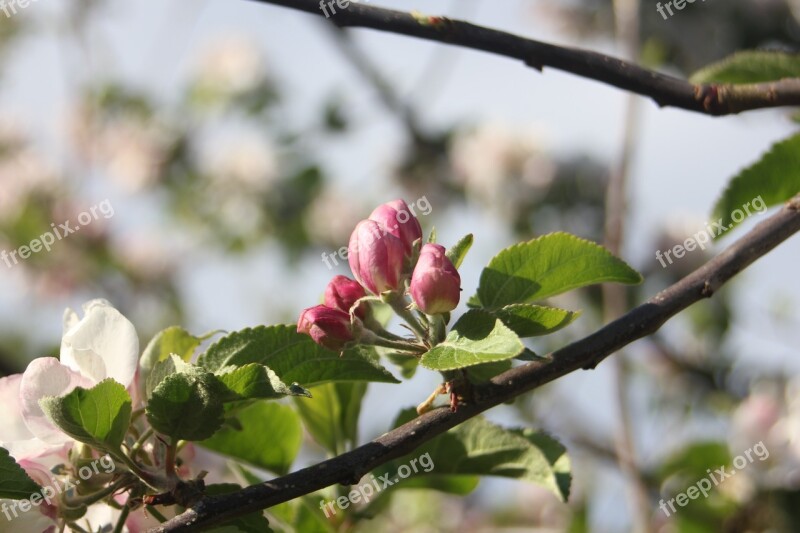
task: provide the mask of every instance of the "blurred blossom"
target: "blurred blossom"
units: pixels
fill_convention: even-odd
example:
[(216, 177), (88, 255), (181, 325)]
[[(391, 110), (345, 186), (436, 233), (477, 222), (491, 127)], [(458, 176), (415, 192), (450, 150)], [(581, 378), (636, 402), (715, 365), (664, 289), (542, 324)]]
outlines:
[(763, 441), (764, 445), (769, 452), (769, 456), (761, 470), (766, 471), (766, 479), (769, 485), (800, 487), (800, 403), (797, 398), (797, 393), (800, 388), (800, 380), (794, 378), (781, 392), (779, 384), (769, 383), (760, 383), (746, 399), (741, 403), (733, 414), (731, 438), (731, 451), (735, 454), (750, 447), (755, 443)]
[(785, 394), (788, 414), (784, 421), (786, 425), (785, 430), (791, 451), (800, 465), (800, 375), (796, 375), (790, 380), (786, 388)]
[(263, 224), (264, 220), (262, 208), (257, 198), (243, 193), (232, 194), (225, 198), (220, 199), (219, 212), (221, 220), (228, 231), (232, 231), (239, 235), (254, 235), (258, 233)]
[(269, 140), (261, 136), (251, 135), (244, 135), (218, 146), (211, 152), (203, 166), (211, 179), (224, 187), (242, 186), (248, 190), (258, 192), (265, 192), (277, 179), (279, 175), (279, 164), (275, 147)]
[[(752, 499), (756, 493), (757, 488), (752, 465), (749, 465), (739, 472), (743, 475), (730, 476), (717, 486), (717, 490), (722, 494), (734, 501), (740, 504), (744, 504)], [(756, 464), (761, 461), (756, 458)]]
[(517, 494), (516, 508), (520, 509), (521, 521), (527, 526), (535, 526), (537, 531), (542, 533), (549, 532), (559, 532), (568, 530), (571, 519), (571, 514), (569, 506), (561, 501), (550, 491), (542, 487), (531, 484), (521, 483), (520, 490)]
[(165, 123), (158, 120), (147, 119), (132, 112), (120, 113), (110, 118), (95, 116), (95, 112), (84, 105), (74, 110), (70, 119), (69, 129), (78, 152), (85, 158), (104, 167), (113, 179), (119, 183), (129, 191), (139, 191), (152, 185), (157, 181), (175, 136)]
[(168, 146), (171, 141), (171, 137), (164, 126), (156, 123), (144, 124), (139, 120), (133, 120), (129, 117), (114, 120), (106, 129), (98, 140), (98, 145), (111, 176), (131, 191), (138, 191), (148, 187), (156, 182), (166, 158)]
[(450, 157), (455, 180), (465, 187), (468, 196), (475, 200), (507, 210), (507, 202), (516, 202), (520, 191), (548, 189), (554, 178), (557, 165), (544, 153), (543, 134), (532, 129), (517, 131), (500, 124), (487, 123), (472, 131), (458, 133), (451, 146)]
[(314, 242), (338, 247), (346, 244), (353, 229), (360, 220), (359, 209), (355, 206), (351, 196), (346, 196), (330, 188), (325, 188), (322, 193), (315, 198), (308, 211), (305, 220), (306, 230)]
[[(769, 436), (771, 430), (779, 420), (781, 416), (782, 407), (777, 397), (769, 391), (752, 393), (738, 406), (733, 416), (734, 436), (740, 440), (742, 444), (749, 442), (757, 442)], [(765, 445), (770, 450), (773, 443), (765, 441)], [(751, 443), (744, 447), (749, 447)]]
[(18, 146), (17, 143), (7, 144), (3, 136), (4, 132), (0, 131), (0, 222), (15, 219), (24, 207), (29, 194), (38, 190), (51, 190), (57, 179), (56, 171), (34, 150), (24, 146)]
[(246, 92), (255, 88), (265, 79), (264, 59), (256, 43), (250, 39), (240, 36), (228, 36), (213, 42), (206, 50), (201, 53), (196, 69), (196, 81), (203, 89), (225, 94)]
[(150, 279), (164, 278), (170, 273), (174, 266), (174, 259), (177, 255), (174, 250), (167, 250), (166, 245), (159, 240), (156, 235), (152, 234), (137, 233), (128, 235), (118, 240), (112, 241), (111, 246), (114, 253), (122, 264), (131, 270), (138, 276)]

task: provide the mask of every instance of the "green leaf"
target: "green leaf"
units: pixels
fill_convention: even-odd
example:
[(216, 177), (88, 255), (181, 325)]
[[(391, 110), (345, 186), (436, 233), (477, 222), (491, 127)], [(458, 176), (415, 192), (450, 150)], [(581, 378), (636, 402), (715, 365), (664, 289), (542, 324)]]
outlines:
[[(408, 455), (380, 468), (379, 473), (389, 473), (392, 480), (399, 478), (396, 474), (401, 465), (408, 465), (413, 472), (408, 479), (399, 481), (396, 486), (401, 489), (409, 481), (419, 476), (498, 476), (533, 482), (548, 489), (563, 501), (568, 499), (571, 479), (569, 459), (563, 446), (547, 434), (529, 429), (506, 429), (496, 425), (481, 417), (476, 417), (435, 438)], [(413, 409), (402, 411), (396, 425), (412, 420), (416, 415)], [(417, 468), (411, 463), (416, 459)]]
[(176, 373), (166, 376), (154, 390), (146, 409), (147, 419), (155, 430), (176, 440), (203, 440), (209, 438), (223, 425), (223, 404), (221, 400), (225, 392), (219, 380), (212, 374), (197, 368), (196, 372)]
[[(290, 527), (285, 531), (294, 531), (300, 533), (335, 533), (336, 529), (333, 522), (329, 522), (320, 506), (319, 499), (310, 494), (269, 508), (267, 512), (277, 520)], [(343, 512), (335, 507), (336, 512)]]
[(473, 304), (479, 302), (486, 308), (495, 310), (510, 304), (532, 302), (588, 285), (605, 282), (615, 282), (634, 284), (642, 282), (641, 275), (620, 259), (615, 257), (602, 246), (566, 233), (559, 232), (546, 235), (530, 241), (517, 244), (503, 250), (492, 259), (481, 275), (476, 299), (470, 300)]
[(29, 499), (32, 495), (40, 492), (42, 488), (31, 479), (5, 448), (0, 447), (0, 498), (16, 500), (20, 500)]
[[(439, 492), (461, 496), (466, 496), (476, 489), (480, 482), (480, 476), (458, 475), (425, 475), (406, 478), (397, 488), (408, 489), (421, 489), (434, 490)], [(396, 492), (392, 490), (384, 490), (373, 495), (366, 506), (354, 512), (359, 519), (371, 519), (384, 513), (388, 510), (393, 496)]]
[[(524, 438), (540, 451), (543, 453), (552, 470), (558, 490), (557, 495), (561, 495), (565, 502), (569, 497), (572, 478), (571, 471), (571, 463), (564, 446), (549, 434), (528, 428), (511, 430), (512, 433), (519, 435)], [(551, 481), (548, 476), (548, 483)]]
[(330, 383), (312, 388), (313, 400), (296, 401), (296, 408), (306, 428), (315, 440), (328, 451), (335, 456), (347, 449), (348, 444), (355, 446), (358, 441), (358, 421), (360, 414), (361, 406), (367, 387), (367, 383)]
[(437, 241), (437, 235), (435, 227), (432, 227), (431, 231), (428, 238), (427, 243), (436, 243)]
[(712, 216), (716, 221), (713, 234), (714, 239), (726, 234), (718, 228), (721, 226), (728, 230), (734, 227), (748, 216), (757, 213), (763, 213), (768, 207), (780, 204), (790, 199), (800, 191), (800, 134), (797, 134), (774, 145), (758, 162), (741, 172), (731, 180), (714, 207)]
[(671, 476), (679, 476), (683, 479), (698, 479), (706, 476), (709, 465), (719, 466), (731, 464), (732, 458), (729, 448), (724, 442), (706, 441), (690, 443), (684, 448), (673, 454), (664, 461), (656, 472), (657, 478), (662, 482)]
[(494, 361), (510, 359), (521, 353), (524, 347), (518, 336), (499, 319), (482, 310), (470, 310), (456, 322), (444, 341), (424, 354), (421, 359), (421, 363), (424, 367), (434, 370), (452, 370)]
[(512, 304), (496, 310), (493, 314), (499, 318), (520, 337), (527, 337), (545, 335), (556, 331), (569, 325), (579, 316), (581, 312), (573, 312), (557, 308), (530, 304)]
[[(211, 528), (206, 531), (217, 533), (272, 533), (273, 530), (269, 527), (269, 522), (264, 515), (262, 511), (256, 511), (227, 521), (220, 525)], [(205, 494), (209, 496), (216, 496), (233, 493), (243, 488), (236, 484), (227, 483), (206, 485)]]
[(511, 360), (501, 360), (477, 365), (469, 367), (466, 371), (469, 379), (472, 383), (480, 383), (485, 382), (497, 375), (510, 369), (512, 365)]
[(286, 396), (303, 396), (312, 397), (308, 391), (297, 385), (290, 387), (283, 383), (272, 370), (265, 366), (253, 363), (238, 367), (225, 367), (215, 374), (224, 387), (225, 393), (221, 399), (223, 402), (256, 399), (274, 399)]
[(156, 362), (166, 360), (170, 354), (175, 354), (185, 361), (190, 361), (195, 349), (201, 344), (202, 339), (192, 335), (181, 327), (177, 326), (172, 326), (161, 331), (152, 338), (143, 352), (141, 359), (142, 366), (146, 364), (148, 368), (152, 368)]
[(446, 255), (448, 259), (452, 262), (455, 268), (459, 268), (472, 245), (474, 240), (473, 234), (468, 234), (459, 240), (454, 246), (447, 250)]
[(178, 355), (172, 354), (167, 356), (165, 360), (156, 362), (154, 366), (148, 374), (146, 380), (145, 393), (145, 397), (148, 401), (152, 395), (153, 391), (167, 376), (178, 373), (178, 366), (185, 367), (186, 364)]
[(530, 349), (526, 347), (524, 351), (519, 355), (515, 359), (522, 361), (529, 361), (544, 360), (548, 358), (543, 356), (538, 355)]
[(725, 83), (736, 84), (759, 83), (779, 80), (786, 78), (795, 78), (800, 77), (800, 54), (771, 51), (742, 51), (703, 68), (692, 75), (690, 79), (691, 83)]
[(297, 333), (295, 325), (277, 325), (277, 326), (249, 328), (228, 335), (210, 347), (198, 363), (212, 372), (230, 365), (239, 366), (256, 363), (269, 367), (286, 383), (297, 382), (309, 387), (333, 381), (369, 381), (399, 383), (388, 371), (379, 364), (378, 357), (374, 350), (362, 346), (345, 351), (343, 356), (319, 346), (309, 336)]
[(163, 375), (174, 373), (174, 368), (168, 366), (161, 369), (165, 374), (155, 378), (151, 375), (161, 362), (169, 361), (171, 353), (175, 355), (183, 361), (190, 361), (196, 349), (205, 339), (217, 332), (212, 332), (202, 337), (195, 337), (179, 326), (172, 326), (161, 331), (154, 336), (144, 350), (140, 360), (140, 383), (144, 384), (145, 397), (149, 398), (153, 388), (163, 379)]
[(239, 422), (241, 429), (237, 430), (226, 426), (221, 429), (209, 439), (199, 442), (201, 446), (250, 465), (268, 470), (280, 475), (287, 474), (300, 449), (302, 442), (302, 429), (299, 416), (291, 407), (274, 402), (257, 402), (250, 405), (236, 409), (232, 413)]
[(413, 377), (419, 364), (419, 360), (417, 357), (404, 354), (390, 352), (386, 354), (386, 358), (400, 369), (401, 376), (406, 379), (409, 379)]
[(63, 397), (47, 397), (40, 400), (40, 404), (44, 412), (52, 422), (68, 435), (78, 441), (102, 450), (117, 453), (130, 424), (132, 408), (130, 396), (123, 385), (110, 378), (102, 381), (90, 389), (78, 387)]

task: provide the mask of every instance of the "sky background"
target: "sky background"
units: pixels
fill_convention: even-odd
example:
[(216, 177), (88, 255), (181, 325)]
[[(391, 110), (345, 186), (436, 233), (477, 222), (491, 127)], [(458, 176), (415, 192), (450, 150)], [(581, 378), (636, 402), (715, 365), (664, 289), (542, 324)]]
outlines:
[[(56, 163), (70, 164), (62, 133), (79, 84), (109, 77), (147, 90), (167, 102), (178, 97), (199, 50), (222, 35), (244, 35), (261, 44), (289, 105), (286, 120), (295, 125), (311, 124), (327, 95), (340, 92), (355, 118), (356, 132), (318, 151), (356, 206), (364, 206), (364, 218), (373, 206), (401, 194), (389, 184), (387, 164), (406, 142), (394, 117), (384, 111), (375, 93), (342, 57), (317, 18), (286, 9), (239, 0), (149, 0), (137, 2), (114, 2), (93, 23), (81, 46), (65, 45), (56, 27), (23, 41), (12, 56), (0, 92), (0, 110), (17, 118)], [(539, 129), (549, 150), (562, 154), (586, 152), (610, 163), (617, 157), (621, 140), (625, 92), (548, 68), (542, 74), (506, 58), (369, 30), (356, 30), (356, 41), (399, 91), (413, 102), (423, 125), (433, 130), (457, 123), (495, 122)], [(651, 267), (656, 262), (652, 238), (672, 219), (708, 221), (711, 207), (731, 176), (755, 161), (773, 143), (796, 131), (783, 111), (755, 111), (740, 117), (712, 118), (679, 110), (662, 109), (642, 98), (640, 140), (631, 173), (631, 207), (624, 258), (637, 268)], [(293, 321), (302, 308), (315, 304), (332, 273), (316, 255), (305, 258), (297, 268), (288, 268), (277, 245), (265, 245), (240, 258), (196, 249), (199, 259), (181, 268), (181, 288), (189, 306), (189, 331), (230, 330), (277, 321)], [(771, 328), (770, 309), (776, 299), (789, 302), (800, 298), (796, 277), (800, 256), (800, 239), (791, 239), (739, 276), (738, 306), (745, 316), (730, 348), (743, 362), (798, 371), (797, 330)], [(504, 0), (497, 2), (425, 0), (425, 13), (444, 14), (554, 43), (615, 53), (612, 44), (581, 40), (562, 31), (538, 9), (545, 2)], [(474, 293), (480, 270), (497, 251), (513, 242), (503, 225), (475, 204), (454, 212), (433, 204), (431, 214), (420, 218), (426, 231), (435, 225), (442, 243), (451, 243), (467, 232), (475, 233), (475, 244), (461, 270), (465, 297)], [(29, 328), (35, 315), (37, 336), (55, 345), (61, 334), (61, 315), (65, 306), (79, 307), (81, 299), (46, 302), (29, 298), (13, 275), (0, 270), (0, 319), (13, 327)], [(559, 381), (558, 390), (573, 397), (569, 408), (589, 412), (598, 428), (615, 424), (611, 366), (606, 363), (593, 372), (578, 372)], [(430, 393), (438, 376), (421, 371), (411, 382), (393, 386), (371, 385), (365, 409), (363, 438), (380, 433), (399, 393), (410, 405)], [(115, 206), (114, 231), (141, 226), (180, 240), (154, 206), (111, 185), (97, 185), (86, 207), (108, 197)], [(684, 428), (676, 420), (648, 420), (638, 427), (643, 459), (666, 431), (706, 431), (718, 436), (724, 427)], [(620, 480), (608, 474), (609, 492), (592, 511), (612, 530), (624, 524)], [(37, 24), (54, 25), (60, 8), (55, 2), (38, 2), (16, 16), (35, 18)], [(501, 501), (516, 498), (518, 483), (493, 480), (482, 483), (481, 496)], [(448, 73), (423, 79), (430, 55), (446, 54)], [(751, 219), (713, 249), (728, 245), (756, 222)], [(387, 0), (372, 4), (401, 9), (424, 6)], [(498, 409), (488, 415), (507, 424), (514, 421), (510, 412)], [(704, 228), (700, 223), (686, 237)], [(664, 24), (679, 24), (677, 16)]]

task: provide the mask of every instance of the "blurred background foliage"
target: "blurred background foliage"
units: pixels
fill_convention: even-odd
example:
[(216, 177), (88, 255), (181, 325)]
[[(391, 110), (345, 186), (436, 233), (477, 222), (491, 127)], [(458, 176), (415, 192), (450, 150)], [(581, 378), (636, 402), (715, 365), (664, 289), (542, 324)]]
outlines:
[[(193, 322), (193, 300), (181, 286), (182, 276), (212, 252), (225, 257), (226, 264), (248, 269), (248, 254), (267, 252), (289, 271), (344, 245), (354, 224), (384, 197), (372, 198), (355, 187), (339, 187), (340, 176), (325, 164), (324, 151), (355, 143), (361, 123), (348, 94), (335, 91), (325, 96), (306, 124), (291, 119), (285, 108), (295, 95), (269, 64), (282, 49), (267, 49), (245, 36), (231, 34), (191, 51), (193, 65), (178, 91), (169, 94), (107, 74), (87, 76), (77, 84), (64, 127), (47, 124), (63, 138), (61, 151), (45, 149), (23, 117), (0, 115), (0, 249), (11, 250), (27, 243), (57, 222), (68, 220), (111, 190), (117, 213), (129, 204), (147, 224), (101, 220), (8, 271), (0, 264), (1, 275), (27, 296), (32, 321), (36, 307), (54, 299), (76, 303), (88, 296), (105, 296), (134, 321), (144, 342), (166, 325)], [(653, 521), (661, 531), (800, 531), (800, 378), (739, 363), (731, 335), (738, 319), (733, 286), (678, 317), (669, 327), (637, 345), (636, 385), (647, 416), (661, 420), (658, 432), (669, 433), (669, 427), (718, 428), (705, 438), (665, 438), (662, 450), (648, 450), (641, 472), (653, 502)], [(601, 242), (609, 161), (581, 151), (557, 154), (547, 149), (547, 131), (494, 121), (478, 123), (466, 118), (447, 127), (425, 125), (426, 100), (408, 101), (395, 87), (385, 65), (364, 54), (349, 32), (318, 26), (318, 32), (377, 96), (370, 104), (394, 116), (405, 147), (386, 160), (379, 187), (410, 200), (426, 195), (438, 215), (470, 208), (487, 214), (514, 240), (561, 229)], [(339, 530), (377, 531), (568, 531), (615, 530), (590, 510), (604, 490), (603, 473), (617, 467), (613, 428), (594, 423), (592, 414), (575, 407), (566, 391), (550, 386), (517, 401), (509, 417), (552, 431), (575, 456), (575, 484), (570, 504), (561, 504), (545, 491), (519, 484), (514, 498), (454, 497), (431, 491), (393, 489), (391, 506), (371, 521), (338, 523)], [(642, 10), (643, 63), (684, 76), (701, 66), (743, 48), (798, 48), (800, 4), (793, 0), (710, 1), (676, 13), (674, 23), (666, 24), (647, 1)], [(83, 0), (43, 17), (31, 7), (23, 15), (0, 19), (0, 60), (10, 57), (36, 35), (80, 44), (90, 26), (114, 17), (115, 2)], [(613, 12), (611, 0), (576, 0), (568, 2), (539, 2), (513, 9), (588, 45), (612, 41)], [(762, 439), (770, 452), (769, 460), (749, 466), (743, 474), (669, 519), (658, 510), (656, 502), (683, 490), (705, 474), (695, 465), (719, 466)], [(0, 326), (0, 372), (19, 373), (34, 356), (57, 353), (57, 337), (42, 338), (37, 328), (20, 329), (8, 321)], [(587, 290), (556, 303), (585, 312), (581, 320), (563, 333), (530, 346), (541, 354), (592, 331), (601, 324), (601, 291)], [(648, 281), (628, 294), (632, 305), (682, 277), (711, 256), (699, 250), (682, 262), (662, 270), (652, 261), (638, 266)], [(667, 249), (703, 224), (686, 218), (665, 222), (653, 242), (636, 244), (643, 249)], [(274, 302), (281, 319), (289, 321), (306, 303)], [(775, 324), (791, 324), (792, 311), (777, 307)], [(441, 66), (441, 58), (432, 57), (430, 72)], [(309, 457), (323, 453), (312, 446)], [(458, 98), (457, 90), (441, 97)]]

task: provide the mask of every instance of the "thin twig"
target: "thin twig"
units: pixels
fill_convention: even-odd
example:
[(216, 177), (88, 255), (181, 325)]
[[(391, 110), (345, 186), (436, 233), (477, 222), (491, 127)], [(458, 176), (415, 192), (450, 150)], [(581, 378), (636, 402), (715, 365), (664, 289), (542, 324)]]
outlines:
[[(749, 110), (800, 105), (800, 79), (793, 78), (764, 83), (732, 85), (728, 84), (692, 84), (685, 80), (644, 68), (634, 63), (584, 49), (559, 46), (454, 19), (403, 12), (351, 2), (348, 8), (337, 10), (328, 20), (340, 27), (364, 27), (484, 51), (523, 61), (527, 65), (541, 71), (545, 67), (550, 67), (608, 84), (653, 99), (660, 107), (671, 106), (714, 116), (734, 114)], [(324, 17), (318, 0), (251, 0), (258, 2), (286, 7)]]
[[(652, 533), (654, 529), (650, 521), (651, 509), (648, 488), (641, 475), (635, 437), (634, 419), (632, 413), (632, 399), (630, 393), (633, 374), (627, 353), (621, 350), (614, 360), (615, 397), (619, 420), (615, 435), (614, 444), (619, 467), (626, 479), (633, 529), (638, 533)], [(618, 160), (611, 172), (606, 192), (604, 240), (606, 246), (611, 253), (621, 257), (625, 240), (625, 222), (628, 215), (628, 185), (631, 168), (636, 149), (640, 126), (639, 101), (634, 94), (628, 94), (625, 107), (623, 141)], [(639, 57), (639, 29), (640, 11), (639, 0), (614, 0), (615, 28), (618, 43), (630, 59), (636, 61)], [(608, 321), (623, 314), (627, 308), (628, 287), (620, 284), (604, 284), (602, 288), (604, 320)]]
[(611, 354), (634, 341), (654, 333), (673, 316), (698, 301), (710, 297), (731, 278), (800, 230), (800, 194), (777, 213), (759, 224), (739, 240), (703, 266), (639, 306), (590, 335), (554, 352), (545, 361), (535, 361), (506, 371), (475, 390), (475, 403), (462, 406), (455, 412), (446, 407), (437, 408), (349, 452), (270, 481), (254, 485), (233, 493), (202, 499), (187, 511), (150, 531), (154, 533), (194, 531), (285, 502), (335, 484), (355, 484), (367, 473), (395, 458), (402, 457), (438, 435), (487, 410), (544, 384), (580, 369), (592, 369)]

